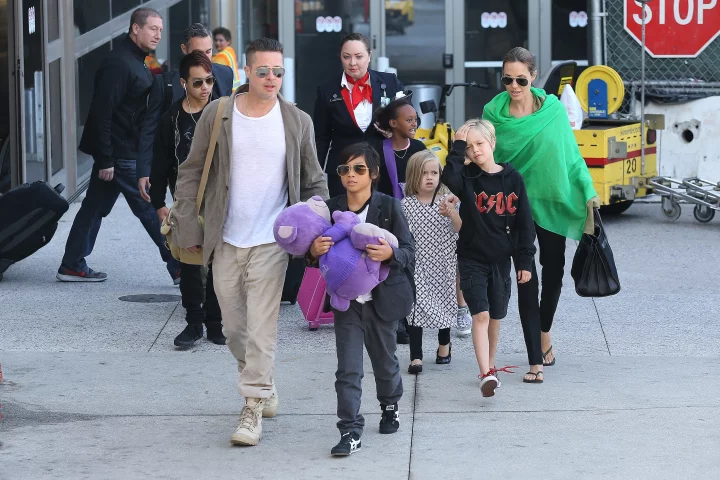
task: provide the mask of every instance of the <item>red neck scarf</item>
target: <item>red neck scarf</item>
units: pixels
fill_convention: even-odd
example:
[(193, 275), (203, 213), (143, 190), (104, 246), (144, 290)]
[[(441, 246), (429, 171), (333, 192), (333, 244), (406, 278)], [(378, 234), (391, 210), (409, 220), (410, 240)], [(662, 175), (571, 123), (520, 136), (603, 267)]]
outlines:
[(346, 79), (349, 84), (353, 85), (351, 98), (352, 102), (352, 107), (351, 111), (354, 111), (363, 100), (367, 100), (372, 105), (372, 90), (369, 81), (369, 72), (367, 72), (364, 77), (356, 81), (346, 74)]

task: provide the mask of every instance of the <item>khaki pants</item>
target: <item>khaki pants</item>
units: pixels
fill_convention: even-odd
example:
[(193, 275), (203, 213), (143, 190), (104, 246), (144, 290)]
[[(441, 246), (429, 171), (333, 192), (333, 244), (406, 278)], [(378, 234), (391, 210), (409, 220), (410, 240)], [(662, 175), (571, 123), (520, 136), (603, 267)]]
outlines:
[(247, 248), (238, 248), (223, 242), (221, 246), (215, 250), (212, 264), (214, 287), (221, 310), (223, 322), (223, 332), (227, 339), (227, 345), (238, 362), (239, 379), (238, 388), (240, 394), (246, 398), (270, 398), (273, 383), (275, 351), (277, 339), (277, 326), (282, 290), (289, 256), (276, 243)]

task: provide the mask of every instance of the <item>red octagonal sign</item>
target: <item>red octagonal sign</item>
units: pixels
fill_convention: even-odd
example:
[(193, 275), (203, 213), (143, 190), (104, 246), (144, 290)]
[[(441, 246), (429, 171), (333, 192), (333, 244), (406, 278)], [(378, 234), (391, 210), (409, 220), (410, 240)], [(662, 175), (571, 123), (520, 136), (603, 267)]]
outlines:
[[(711, 43), (720, 35), (720, 0), (651, 0), (647, 3), (646, 12), (646, 51), (653, 57), (696, 57)], [(642, 8), (641, 3), (635, 0), (624, 0), (624, 28), (637, 42), (641, 44), (642, 32)]]

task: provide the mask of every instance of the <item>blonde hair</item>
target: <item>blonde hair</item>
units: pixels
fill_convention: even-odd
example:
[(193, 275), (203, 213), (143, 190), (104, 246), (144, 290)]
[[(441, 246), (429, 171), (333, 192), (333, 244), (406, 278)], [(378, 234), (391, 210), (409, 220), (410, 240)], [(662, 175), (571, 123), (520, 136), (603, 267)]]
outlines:
[(477, 131), (492, 145), (492, 149), (495, 150), (496, 138), (495, 128), (492, 123), (486, 120), (477, 118), (473, 118), (465, 122), (463, 126), (467, 126)]
[[(443, 169), (439, 159), (431, 150), (423, 150), (412, 155), (408, 161), (406, 168), (406, 179), (405, 192), (406, 196), (413, 196), (418, 194), (422, 176), (423, 169), (425, 164), (431, 161), (437, 161), (439, 169), (439, 174), (441, 177)], [(440, 182), (440, 188), (438, 192), (441, 195), (448, 193), (447, 187)]]

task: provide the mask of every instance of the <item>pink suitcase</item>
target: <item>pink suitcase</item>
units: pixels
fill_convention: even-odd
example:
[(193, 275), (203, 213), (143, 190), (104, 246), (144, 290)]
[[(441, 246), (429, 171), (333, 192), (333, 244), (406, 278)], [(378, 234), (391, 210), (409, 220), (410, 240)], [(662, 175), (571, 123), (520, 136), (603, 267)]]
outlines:
[(326, 284), (318, 268), (306, 268), (300, 288), (297, 301), (309, 325), (311, 331), (317, 330), (320, 325), (330, 324), (334, 324), (334, 316), (332, 312), (323, 312), (323, 308), (326, 296)]

